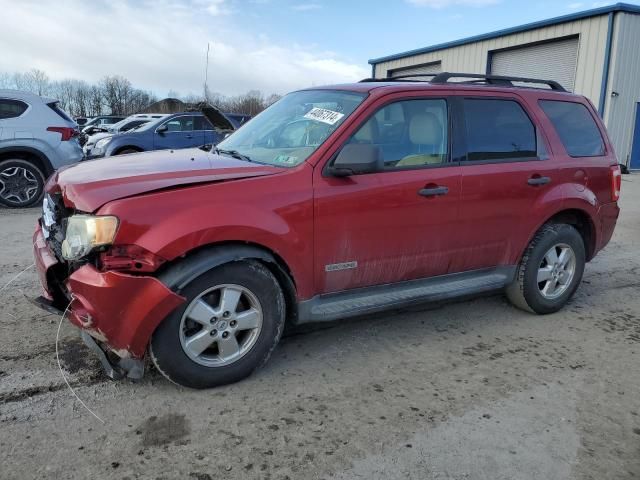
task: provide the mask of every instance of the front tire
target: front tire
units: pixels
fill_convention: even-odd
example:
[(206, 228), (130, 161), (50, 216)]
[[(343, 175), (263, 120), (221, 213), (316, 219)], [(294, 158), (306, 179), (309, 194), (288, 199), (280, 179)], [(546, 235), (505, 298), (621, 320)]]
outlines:
[(573, 226), (565, 224), (546, 224), (538, 231), (525, 252), (518, 268), (514, 282), (508, 287), (506, 292), (510, 301), (517, 307), (530, 312), (540, 314), (546, 314), (553, 313), (561, 309), (575, 293), (581, 281), (585, 266), (586, 258), (585, 247), (582, 237)]
[(42, 199), (44, 190), (45, 177), (42, 171), (32, 163), (23, 159), (12, 159), (0, 162), (0, 204), (12, 208), (23, 208), (32, 206), (38, 203)]
[(174, 311), (161, 323), (152, 336), (150, 344), (150, 355), (157, 369), (169, 380), (180, 385), (193, 388), (209, 388), (236, 382), (246, 377), (266, 362), (280, 339), (285, 321), (285, 302), (283, 293), (276, 279), (268, 269), (256, 261), (236, 261), (213, 269), (192, 281), (181, 293), (188, 299), (184, 305)]

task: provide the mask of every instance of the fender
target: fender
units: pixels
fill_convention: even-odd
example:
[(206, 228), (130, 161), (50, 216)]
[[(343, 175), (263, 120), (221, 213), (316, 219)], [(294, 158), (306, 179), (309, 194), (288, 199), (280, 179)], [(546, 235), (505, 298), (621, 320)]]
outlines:
[(49, 159), (45, 154), (38, 150), (32, 147), (22, 146), (16, 146), (14, 147), (10, 146), (8, 147), (0, 148), (0, 155), (7, 153), (17, 152), (28, 153), (38, 158), (42, 163), (44, 167), (45, 171), (44, 173), (46, 177), (50, 176), (55, 170), (52, 165)]
[[(252, 179), (243, 179), (148, 194), (143, 197), (137, 196), (120, 199), (109, 203), (98, 210), (98, 214), (112, 214), (121, 218), (121, 224), (115, 240), (116, 244), (128, 245), (135, 244), (170, 262), (180, 258), (188, 258), (191, 254), (205, 247), (224, 244), (254, 245), (263, 248), (283, 263), (296, 284), (297, 293), (302, 299), (313, 295), (313, 277), (305, 273), (313, 270), (313, 212), (312, 192), (305, 182), (283, 182), (279, 175), (259, 177), (259, 182)], [(298, 185), (296, 189), (290, 190), (290, 184)], [(308, 179), (307, 173), (302, 173), (303, 179)]]
[(564, 184), (551, 189), (534, 204), (533, 209), (535, 215), (539, 220), (533, 224), (532, 228), (525, 232), (524, 246), (518, 254), (517, 263), (520, 259), (526, 247), (539, 229), (552, 218), (563, 211), (570, 210), (577, 210), (585, 213), (591, 224), (595, 245), (598, 245), (600, 233), (598, 227), (597, 217), (598, 203), (595, 195), (590, 189), (585, 189), (583, 185), (575, 184)]

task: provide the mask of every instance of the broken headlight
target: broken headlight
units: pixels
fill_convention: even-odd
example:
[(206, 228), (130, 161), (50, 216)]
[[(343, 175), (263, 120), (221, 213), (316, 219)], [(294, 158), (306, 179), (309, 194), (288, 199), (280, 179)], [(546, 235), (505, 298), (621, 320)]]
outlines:
[(67, 260), (77, 260), (89, 254), (93, 249), (97, 247), (111, 244), (114, 240), (118, 225), (118, 219), (114, 216), (96, 216), (79, 214), (71, 216), (67, 220), (65, 239), (62, 244), (62, 256)]

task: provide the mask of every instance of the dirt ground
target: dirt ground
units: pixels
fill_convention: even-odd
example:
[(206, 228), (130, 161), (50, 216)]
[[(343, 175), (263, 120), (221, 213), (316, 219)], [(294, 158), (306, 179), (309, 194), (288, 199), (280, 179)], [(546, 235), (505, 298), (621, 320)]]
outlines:
[[(584, 281), (571, 303), (558, 314), (540, 317), (516, 310), (500, 295), (463, 302), (376, 315), (285, 338), (266, 367), (247, 380), (231, 386), (207, 391), (181, 390), (150, 369), (141, 382), (107, 380), (71, 325), (63, 321), (59, 346), (61, 365), (78, 395), (105, 423), (88, 413), (65, 385), (56, 360), (55, 342), (59, 319), (32, 306), (25, 298), (39, 294), (33, 267), (0, 293), (0, 478), (239, 479), (355, 479), (639, 479), (640, 473), (640, 176), (626, 176), (623, 183), (622, 214), (613, 240), (586, 269)], [(0, 287), (31, 264), (30, 238), (39, 209), (16, 211), (0, 210)]]

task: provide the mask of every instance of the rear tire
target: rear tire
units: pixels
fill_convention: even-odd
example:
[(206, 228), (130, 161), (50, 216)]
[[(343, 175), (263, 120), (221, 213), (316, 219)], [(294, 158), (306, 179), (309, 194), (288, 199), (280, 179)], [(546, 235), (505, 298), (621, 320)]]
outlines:
[(528, 246), (519, 265), (514, 282), (508, 286), (506, 292), (509, 299), (516, 307), (536, 314), (547, 314), (555, 312), (561, 309), (575, 293), (581, 281), (585, 266), (586, 258), (584, 242), (580, 234), (573, 226), (565, 224), (546, 224), (538, 231)]
[(23, 208), (32, 206), (40, 202), (43, 196), (45, 180), (45, 175), (40, 169), (28, 160), (20, 159), (11, 159), (0, 162), (0, 204), (12, 208)]
[(237, 261), (214, 268), (192, 281), (182, 292), (188, 300), (164, 320), (152, 335), (149, 351), (156, 368), (168, 379), (177, 384), (192, 388), (209, 388), (236, 382), (246, 377), (266, 362), (281, 337), (285, 321), (285, 302), (283, 293), (276, 279), (268, 269), (257, 261)]

